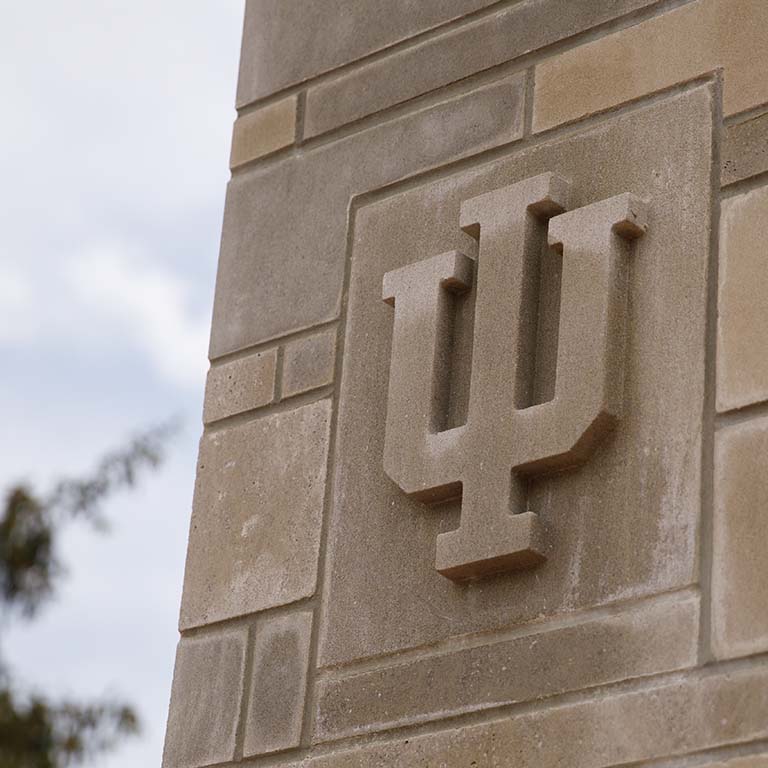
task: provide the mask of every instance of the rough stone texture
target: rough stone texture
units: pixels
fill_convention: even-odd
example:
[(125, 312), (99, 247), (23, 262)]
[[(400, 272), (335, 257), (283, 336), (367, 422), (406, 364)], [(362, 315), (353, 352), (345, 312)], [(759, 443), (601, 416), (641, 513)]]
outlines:
[(162, 768), (195, 768), (228, 761), (234, 757), (236, 734), (242, 697), (245, 662), (247, 629), (241, 628), (222, 631), (199, 637), (182, 638), (178, 644)]
[(740, 407), (768, 399), (768, 356), (765, 351), (768, 337), (768, 215), (768, 186), (723, 201), (721, 209), (718, 320), (718, 358), (717, 407), (722, 411)]
[(214, 366), (208, 371), (203, 410), (203, 422), (208, 424), (229, 416), (266, 405), (274, 399), (275, 391), (276, 361), (277, 357), (276, 350), (272, 349)]
[[(334, 509), (329, 537), (329, 571), (321, 639), (321, 660), (325, 665), (433, 642), (451, 635), (524, 622), (542, 616), (688, 586), (696, 579), (696, 536), (700, 503), (700, 441), (704, 372), (706, 281), (710, 233), (710, 200), (712, 91), (701, 85), (682, 95), (604, 122), (588, 130), (554, 142), (544, 142), (500, 159), (364, 206), (356, 216), (340, 409)], [(460, 202), (485, 192), (545, 172), (554, 172), (572, 181), (571, 209), (628, 192), (649, 200), (649, 230), (637, 243), (630, 281), (624, 416), (615, 430), (582, 468), (539, 479), (529, 487), (529, 508), (540, 516), (550, 543), (550, 558), (538, 568), (469, 585), (455, 584), (434, 571), (434, 544), (437, 534), (458, 526), (456, 503), (430, 509), (410, 499), (383, 474), (382, 455), (392, 322), (391, 309), (380, 301), (384, 273), (429, 256), (466, 246), (467, 238), (458, 228)], [(467, 304), (456, 307), (454, 372), (457, 413), (452, 415), (449, 395), (447, 426), (461, 423), (462, 397), (470, 364), (471, 292)], [(540, 352), (541, 395), (552, 388), (554, 371), (548, 351), (558, 346), (547, 307), (560, 278), (551, 273), (542, 282)]]
[(664, 601), (654, 605), (548, 631), (542, 630), (504, 640), (386, 666), (378, 670), (329, 679), (320, 684), (318, 695), (315, 740), (321, 741), (504, 705), (531, 700), (602, 684), (696, 665), (698, 633), (698, 598), (676, 602)]
[(205, 434), (201, 442), (187, 558), (180, 624), (184, 629), (285, 604), (313, 594), (315, 588), (328, 449), (330, 402), (322, 401), (290, 411), (259, 418), (248, 423)]
[(739, 757), (722, 762), (712, 763), (707, 763), (705, 768), (768, 768), (768, 753), (761, 755), (754, 755), (743, 757)]
[(258, 626), (254, 643), (251, 689), (244, 739), (244, 756), (254, 756), (298, 746), (301, 738), (312, 623), (312, 612), (302, 612), (267, 619)]
[(522, 133), (523, 75), (516, 76), (288, 159), (268, 169), (256, 169), (233, 178), (228, 188), (214, 306), (210, 353), (212, 358), (335, 318), (339, 312), (347, 243), (347, 212), (351, 196), (392, 182), (415, 173), (519, 138)]
[(541, 0), (516, 4), (381, 59), (374, 60), (328, 81), (308, 88), (304, 135), (314, 136), (459, 80), (480, 71), (498, 65), (609, 20), (651, 4), (654, 0), (593, 0), (588, 3), (577, 3), (572, 0)]
[(432, 768), (476, 766), (480, 768), (509, 768), (514, 765), (548, 768), (608, 768), (760, 739), (768, 738), (768, 672), (763, 666), (747, 670), (691, 675), (634, 692), (618, 693), (602, 692), (575, 703), (565, 703), (519, 714), (512, 711), (499, 720), (421, 735), (400, 735), (382, 744), (362, 745), (358, 748), (302, 761), (301, 768)]
[(721, 177), (721, 184), (725, 186), (759, 174), (768, 172), (768, 112), (751, 119), (730, 126), (724, 131), (721, 149), (722, 172)]
[(495, 0), (389, 0), (385, 3), (375, 0), (326, 0), (309, 3), (305, 0), (247, 0), (237, 96), (238, 107), (370, 54), (439, 25), (492, 4)]
[(230, 162), (230, 167), (234, 169), (246, 163), (290, 145), (294, 142), (296, 126), (297, 98), (292, 96), (238, 117), (234, 123)]
[(766, 542), (768, 538), (768, 474), (765, 467), (768, 454), (768, 417), (720, 429), (717, 435), (715, 465), (715, 496), (712, 615), (714, 649), (718, 657), (725, 658), (768, 651), (768, 561), (766, 557)]
[(334, 373), (337, 330), (335, 328), (286, 344), (284, 352), (282, 391), (283, 397), (288, 397), (330, 384), (333, 380)]
[(758, 54), (768, 49), (768, 4), (763, 0), (698, 0), (680, 8), (559, 55), (537, 65), (533, 125), (537, 132), (625, 102), (688, 80), (720, 67), (724, 68), (723, 108), (726, 115), (738, 113), (768, 101), (768, 57)]

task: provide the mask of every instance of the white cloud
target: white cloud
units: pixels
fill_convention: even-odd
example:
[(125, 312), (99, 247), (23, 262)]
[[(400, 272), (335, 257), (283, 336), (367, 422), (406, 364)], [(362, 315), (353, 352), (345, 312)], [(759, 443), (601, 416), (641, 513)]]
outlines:
[(17, 345), (27, 342), (36, 335), (40, 325), (40, 317), (35, 310), (35, 301), (33, 285), (29, 276), (16, 266), (11, 264), (0, 262), (0, 344), (9, 345)]
[(91, 320), (112, 325), (108, 332), (109, 339), (128, 337), (133, 347), (144, 353), (158, 372), (170, 382), (184, 386), (199, 386), (206, 368), (206, 354), (210, 317), (195, 315), (190, 307), (189, 286), (176, 274), (160, 266), (148, 264), (134, 254), (128, 255), (122, 248), (102, 245), (71, 261), (67, 267), (67, 278), (77, 301), (90, 307), (94, 313)]

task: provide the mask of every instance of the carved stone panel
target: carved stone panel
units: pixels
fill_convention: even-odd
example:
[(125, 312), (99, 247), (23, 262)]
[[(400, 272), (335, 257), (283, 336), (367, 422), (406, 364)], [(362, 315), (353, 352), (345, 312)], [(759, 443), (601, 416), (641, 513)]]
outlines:
[(696, 86), (684, 94), (571, 130), (565, 137), (537, 141), (481, 164), (367, 197), (352, 209), (351, 265), (334, 483), (334, 506), (330, 526), (320, 662), (332, 664), (434, 642), (449, 636), (521, 623), (547, 616), (683, 587), (697, 581), (696, 538), (700, 510), (701, 428), (705, 386), (705, 320), (710, 239), (712, 96), (709, 86)]

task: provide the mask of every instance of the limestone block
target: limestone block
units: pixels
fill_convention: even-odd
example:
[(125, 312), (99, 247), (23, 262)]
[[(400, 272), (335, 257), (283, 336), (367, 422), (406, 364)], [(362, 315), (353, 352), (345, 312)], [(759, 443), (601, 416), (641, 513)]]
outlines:
[(179, 626), (185, 629), (282, 605), (314, 594), (324, 495), (329, 432), (330, 402), (320, 401), (297, 409), (270, 415), (243, 424), (204, 434), (201, 443)]
[(720, 412), (768, 399), (768, 359), (766, 343), (768, 336), (768, 229), (768, 185), (741, 195), (724, 200), (721, 207), (718, 327), (717, 404)]
[(717, 434), (715, 464), (715, 496), (712, 617), (714, 650), (718, 657), (724, 658), (768, 651), (768, 564), (764, 553), (768, 533), (768, 419), (762, 418), (721, 429)]
[(259, 755), (298, 746), (301, 739), (312, 623), (312, 612), (302, 612), (266, 619), (258, 625), (255, 638), (250, 698), (245, 729), (244, 757)]
[(286, 159), (269, 168), (253, 170), (233, 178), (228, 189), (213, 314), (210, 359), (336, 318), (339, 312), (347, 244), (347, 219), (350, 197), (422, 171), (516, 139), (522, 136), (523, 76), (516, 75), (467, 94)]
[(195, 768), (226, 762), (233, 759), (236, 746), (236, 731), (238, 724), (243, 688), (247, 632), (246, 628), (237, 628), (180, 640), (177, 651), (162, 768)]
[[(328, 665), (432, 643), (450, 636), (523, 623), (536, 618), (680, 588), (695, 582), (701, 478), (700, 441), (704, 380), (706, 281), (711, 225), (712, 88), (699, 86), (557, 140), (542, 141), (494, 160), (372, 200), (356, 212), (337, 444), (344, 449), (338, 455), (321, 644), (321, 664)], [(392, 309), (380, 300), (385, 273), (452, 250), (471, 254), (475, 239), (458, 227), (463, 202), (546, 172), (571, 180), (570, 211), (629, 192), (648, 203), (648, 231), (634, 244), (629, 278), (622, 410), (614, 426), (580, 467), (530, 478), (525, 508), (537, 515), (546, 534), (546, 560), (535, 568), (467, 583), (453, 583), (434, 569), (437, 536), (458, 528), (461, 520), (458, 501), (429, 506), (407, 495), (385, 475), (384, 442), (390, 362), (394, 358)], [(573, 313), (570, 329), (560, 327), (560, 285), (567, 277), (567, 241), (562, 259), (543, 242), (538, 277), (528, 281), (531, 325), (520, 353), (519, 408), (528, 402), (533, 422), (537, 406), (556, 397), (561, 355), (577, 355), (597, 339), (579, 332), (591, 327), (589, 318)], [(493, 378), (511, 371), (477, 355), (472, 342), (477, 310), (474, 290), (453, 299), (451, 342), (439, 367), (433, 409), (439, 429), (454, 429), (465, 423), (476, 369)], [(512, 300), (498, 301), (484, 336), (509, 338), (516, 319)], [(489, 439), (483, 455), (469, 454), (467, 461), (492, 467), (496, 445)], [(484, 418), (510, 418), (504, 403), (488, 400)], [(424, 420), (423, 402), (414, 400), (413, 420)], [(430, 358), (411, 362), (429, 368)]]
[(290, 343), (285, 346), (284, 353), (282, 388), (282, 397), (288, 397), (330, 384), (333, 380), (334, 373), (337, 332), (335, 328)]
[(234, 169), (246, 163), (290, 145), (294, 142), (296, 126), (297, 100), (295, 96), (291, 96), (240, 116), (234, 122), (230, 162), (230, 167)]
[(208, 424), (229, 416), (266, 405), (274, 400), (277, 351), (272, 349), (210, 367), (207, 377), (203, 413), (203, 422)]
[(724, 71), (723, 107), (726, 117), (768, 102), (768, 57), (760, 54), (768, 48), (768, 4), (763, 0), (697, 0), (679, 8), (551, 58), (536, 67), (533, 127), (536, 132), (600, 111), (691, 79), (721, 67)]
[(708, 763), (705, 768), (768, 768), (768, 753), (735, 758), (722, 762), (712, 763)]
[(743, 122), (728, 126), (724, 131), (721, 149), (722, 172), (721, 177), (721, 184), (725, 186), (759, 174), (768, 172), (768, 112)]
[(437, 3), (420, 0), (387, 0), (386, 4), (375, 0), (325, 0), (317, 3), (304, 0), (247, 0), (237, 96), (238, 107), (392, 45), (402, 40), (492, 4), (496, 0), (441, 0)]
[(588, 3), (575, 3), (571, 0), (540, 0), (536, 2), (517, 3), (385, 57), (372, 60), (334, 78), (309, 88), (306, 101), (305, 136), (314, 136), (462, 79), (477, 72), (493, 67), (627, 13), (651, 4), (653, 0), (594, 0)]
[(417, 735), (398, 735), (381, 743), (373, 743), (304, 760), (297, 764), (286, 760), (284, 768), (414, 768), (462, 768), (475, 765), (479, 768), (509, 768), (513, 765), (547, 768), (610, 768), (691, 753), (768, 737), (768, 669), (756, 663), (748, 668), (725, 672), (695, 673), (630, 692), (602, 692), (579, 700), (517, 713), (513, 711), (496, 720)]
[(697, 658), (698, 632), (698, 598), (663, 602), (547, 631), (542, 628), (504, 640), (391, 664), (375, 671), (328, 676), (318, 688), (315, 741), (334, 739), (505, 705), (656, 673), (695, 666)]

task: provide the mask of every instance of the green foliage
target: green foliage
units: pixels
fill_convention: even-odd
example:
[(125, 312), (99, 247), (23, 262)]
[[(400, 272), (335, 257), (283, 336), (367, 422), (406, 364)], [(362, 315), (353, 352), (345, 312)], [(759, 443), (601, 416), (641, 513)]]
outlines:
[[(56, 582), (63, 572), (56, 550), (56, 537), (63, 524), (80, 518), (100, 530), (107, 528), (101, 505), (109, 496), (120, 489), (135, 486), (143, 469), (157, 468), (163, 457), (162, 447), (177, 427), (169, 423), (141, 434), (123, 448), (105, 456), (92, 474), (83, 478), (68, 478), (58, 482), (51, 493), (43, 496), (24, 483), (11, 488), (6, 495), (0, 518), (0, 607), (7, 620), (14, 618), (32, 619), (54, 593)], [(85, 703), (53, 702), (41, 695), (23, 695), (16, 690), (8, 670), (0, 662), (0, 768), (60, 768), (80, 764), (113, 747), (120, 738), (138, 733), (139, 719), (130, 706), (114, 701)]]

